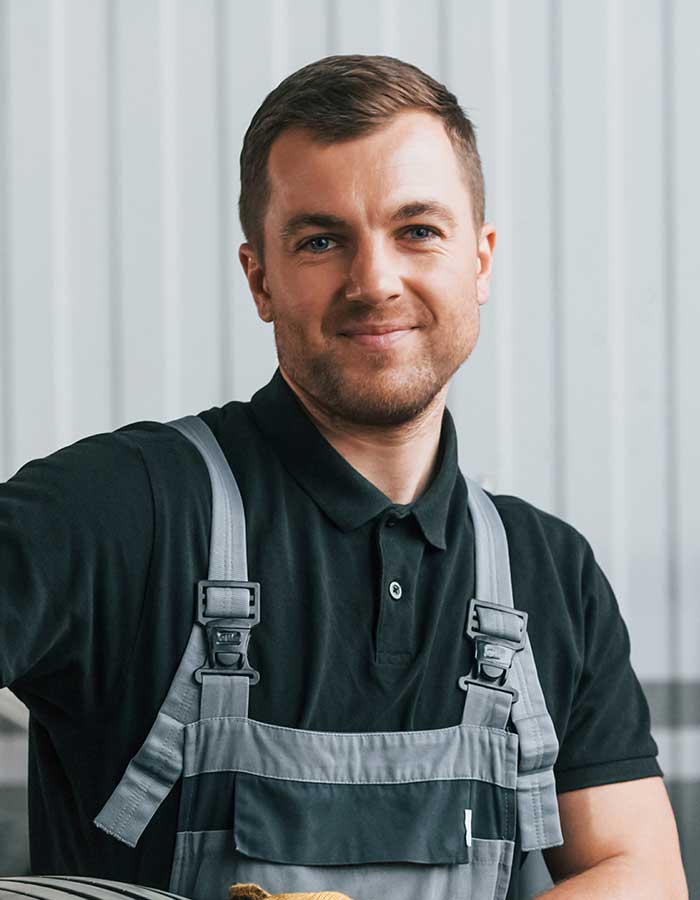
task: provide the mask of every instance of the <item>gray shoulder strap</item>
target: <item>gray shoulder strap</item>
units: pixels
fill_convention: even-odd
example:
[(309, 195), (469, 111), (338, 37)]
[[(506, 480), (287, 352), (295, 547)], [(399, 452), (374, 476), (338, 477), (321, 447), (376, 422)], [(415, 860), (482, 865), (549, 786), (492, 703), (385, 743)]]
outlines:
[[(217, 668), (206, 667), (214, 655), (227, 663), (231, 647), (223, 642), (220, 649), (216, 644), (217, 629), (207, 629), (207, 621), (234, 620), (249, 636), (252, 586), (247, 580), (246, 532), (243, 504), (237, 483), (216, 438), (203, 420), (196, 415), (165, 423), (178, 430), (194, 444), (206, 462), (212, 489), (212, 518), (208, 579), (198, 583), (197, 614), (185, 650), (166, 697), (143, 744), (129, 764), (121, 780), (94, 821), (97, 826), (117, 839), (133, 847), (182, 772), (184, 726), (201, 718), (219, 715), (248, 715), (249, 675), (232, 676), (219, 674)], [(254, 624), (259, 618), (259, 593), (254, 591)], [(222, 586), (211, 582), (229, 582)], [(199, 685), (192, 675), (197, 672)]]
[[(165, 423), (178, 430), (194, 444), (204, 459), (209, 473), (212, 489), (212, 511), (210, 540), (209, 573), (210, 579), (233, 580), (247, 580), (247, 560), (245, 522), (242, 498), (237, 483), (218, 441), (204, 421), (197, 416), (191, 415)], [(225, 615), (226, 603), (223, 604), (221, 614)]]
[[(517, 692), (518, 700), (512, 703), (511, 718), (519, 737), (519, 767), (517, 785), (518, 818), (522, 847), (526, 852), (563, 844), (553, 770), (559, 747), (553, 723), (546, 707), (527, 631), (523, 629), (524, 646), (513, 654), (509, 683)], [(476, 481), (466, 478), (468, 489), (468, 504), (474, 526), (476, 547), (476, 597), (480, 601), (513, 610), (513, 595), (506, 532), (495, 505)], [(513, 626), (513, 617), (487, 606), (479, 612), (482, 630), (512, 640), (519, 636)], [(483, 703), (481, 692), (490, 689), (479, 687), (475, 693), (469, 685), (465, 705), (465, 722), (470, 720), (469, 695), (476, 696), (475, 705), (477, 712)]]

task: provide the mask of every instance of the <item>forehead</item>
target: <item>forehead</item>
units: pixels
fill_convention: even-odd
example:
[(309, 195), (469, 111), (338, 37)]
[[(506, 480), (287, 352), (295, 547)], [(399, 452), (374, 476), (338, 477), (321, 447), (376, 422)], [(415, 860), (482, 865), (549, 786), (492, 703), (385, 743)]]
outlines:
[(463, 215), (469, 202), (460, 166), (441, 119), (433, 114), (422, 111), (408, 111), (398, 115), (372, 134), (331, 144), (319, 144), (307, 130), (295, 127), (283, 131), (272, 145), (268, 161), (268, 173), (271, 189), (269, 212), (271, 220), (278, 221), (310, 205), (325, 209), (338, 206), (369, 211), (385, 202), (423, 196), (433, 197), (451, 205), (457, 215)]

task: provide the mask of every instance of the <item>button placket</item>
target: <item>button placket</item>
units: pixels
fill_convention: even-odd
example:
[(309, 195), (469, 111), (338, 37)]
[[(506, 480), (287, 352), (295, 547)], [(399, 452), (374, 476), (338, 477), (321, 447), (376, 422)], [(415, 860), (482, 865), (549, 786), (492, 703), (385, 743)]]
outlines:
[(423, 541), (411, 514), (396, 515), (394, 509), (388, 509), (378, 523), (376, 533), (380, 563), (379, 584), (379, 611), (376, 629), (376, 641), (377, 663), (395, 665), (409, 665), (415, 653), (415, 609), (413, 603), (414, 584), (422, 556)]

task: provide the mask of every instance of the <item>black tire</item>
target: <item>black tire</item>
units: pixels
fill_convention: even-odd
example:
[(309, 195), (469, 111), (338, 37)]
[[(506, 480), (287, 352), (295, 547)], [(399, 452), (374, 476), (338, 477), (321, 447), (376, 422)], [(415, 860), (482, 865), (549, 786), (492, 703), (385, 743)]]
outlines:
[(0, 878), (0, 900), (62, 900), (164, 900), (169, 897), (175, 900), (188, 900), (177, 895), (153, 888), (102, 879), (73, 876), (20, 876)]

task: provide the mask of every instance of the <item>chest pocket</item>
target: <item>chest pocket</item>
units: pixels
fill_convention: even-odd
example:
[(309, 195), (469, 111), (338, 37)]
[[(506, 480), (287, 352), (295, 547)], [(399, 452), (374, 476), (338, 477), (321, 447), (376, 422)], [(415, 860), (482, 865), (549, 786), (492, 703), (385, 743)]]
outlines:
[(177, 875), (170, 888), (189, 897), (223, 896), (231, 882), (256, 882), (270, 892), (337, 890), (357, 900), (417, 900), (505, 896), (516, 828), (515, 799), (517, 736), (508, 732), (465, 725), (419, 732), (324, 733), (285, 728), (242, 718), (226, 717), (199, 722), (187, 736), (181, 824), (176, 855)]
[(237, 850), (247, 856), (283, 863), (311, 866), (386, 863), (400, 861), (422, 864), (467, 864), (472, 862), (475, 840), (514, 840), (515, 822), (512, 792), (491, 784), (463, 779), (392, 784), (325, 784), (262, 778), (241, 773), (236, 778), (234, 809), (234, 839)]

